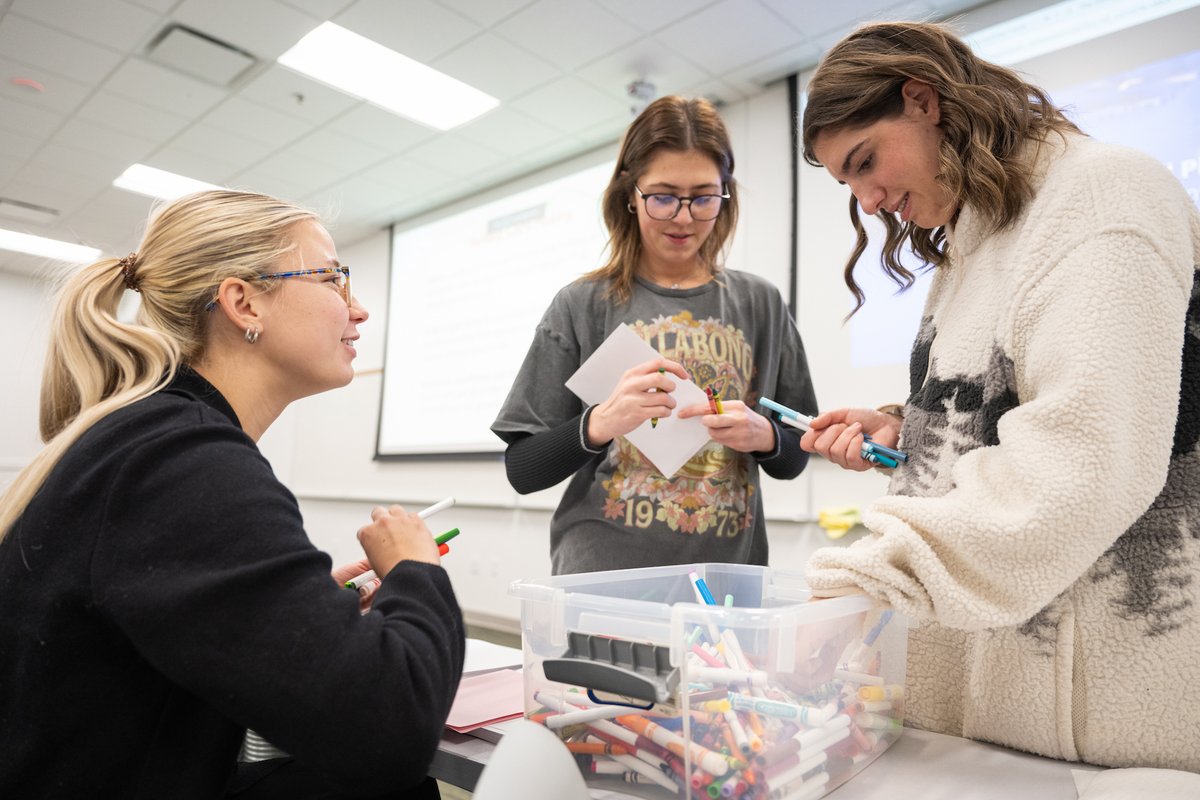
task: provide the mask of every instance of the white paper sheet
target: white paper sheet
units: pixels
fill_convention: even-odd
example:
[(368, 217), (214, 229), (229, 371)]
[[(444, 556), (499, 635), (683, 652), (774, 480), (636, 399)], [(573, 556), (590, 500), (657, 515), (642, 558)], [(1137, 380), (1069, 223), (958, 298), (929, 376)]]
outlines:
[[(659, 357), (659, 353), (626, 325), (619, 325), (564, 385), (589, 405), (600, 403), (607, 399), (625, 371), (637, 365)], [(673, 415), (659, 419), (656, 427), (652, 427), (649, 420), (625, 436), (665, 477), (671, 477), (702, 447), (709, 441), (708, 430), (698, 417), (680, 419)], [(707, 395), (694, 382), (671, 376), (677, 387), (673, 393), (677, 409), (697, 403), (707, 403)]]

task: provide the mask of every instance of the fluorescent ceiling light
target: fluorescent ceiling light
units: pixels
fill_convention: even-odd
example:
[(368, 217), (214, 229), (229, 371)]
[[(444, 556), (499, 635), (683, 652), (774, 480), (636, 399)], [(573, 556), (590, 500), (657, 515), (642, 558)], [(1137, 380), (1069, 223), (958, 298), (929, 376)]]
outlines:
[(102, 253), (99, 249), (28, 234), (2, 229), (0, 229), (0, 249), (15, 251), (62, 261), (88, 263), (98, 260)]
[(427, 126), (446, 131), (477, 117), (500, 104), (497, 99), (453, 78), (331, 22), (324, 22), (277, 59), (280, 64), (341, 91)]
[(222, 188), (215, 185), (140, 164), (133, 164), (113, 181), (113, 185), (121, 189), (152, 197), (170, 200), (199, 191)]
[(993, 26), (966, 37), (966, 41), (980, 57), (998, 64), (1013, 64), (1200, 5), (1200, 0), (1066, 0)]

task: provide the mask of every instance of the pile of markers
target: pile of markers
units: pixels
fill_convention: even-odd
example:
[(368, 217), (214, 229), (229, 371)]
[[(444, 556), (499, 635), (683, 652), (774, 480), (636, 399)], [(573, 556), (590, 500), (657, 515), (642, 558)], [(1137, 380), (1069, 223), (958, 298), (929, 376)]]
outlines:
[[(586, 774), (618, 776), (626, 782), (659, 786), (666, 795), (694, 798), (751, 798), (755, 800), (808, 800), (826, 795), (868, 764), (900, 735), (903, 719), (904, 686), (884, 682), (885, 653), (880, 636), (892, 618), (891, 610), (848, 616), (845, 624), (855, 626), (828, 680), (808, 686), (793, 673), (772, 673), (756, 668), (757, 654), (744, 652), (734, 629), (698, 624), (689, 634), (689, 660), (676, 702), (642, 709), (600, 698), (586, 687), (543, 686), (532, 695), (538, 708), (526, 715), (559, 734)], [(890, 673), (903, 676), (903, 663), (896, 663)]]

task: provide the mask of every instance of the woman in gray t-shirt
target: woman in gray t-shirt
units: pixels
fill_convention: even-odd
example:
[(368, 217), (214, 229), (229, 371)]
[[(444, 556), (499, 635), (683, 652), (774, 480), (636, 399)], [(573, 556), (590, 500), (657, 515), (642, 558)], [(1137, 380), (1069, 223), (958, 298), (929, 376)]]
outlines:
[[(737, 191), (728, 134), (714, 107), (705, 100), (664, 97), (651, 104), (630, 126), (602, 204), (611, 248), (609, 263), (559, 291), (537, 327), (532, 345), (492, 430), (507, 443), (506, 468), (510, 482), (521, 494), (544, 489), (574, 475), (550, 524), (554, 574), (696, 562), (767, 563), (768, 551), (760, 490), (759, 465), (774, 478), (791, 479), (808, 463), (795, 429), (782, 427), (754, 409), (764, 395), (805, 413), (816, 413), (816, 402), (799, 333), (777, 288), (756, 275), (720, 268), (720, 254), (737, 220)], [(605, 401), (588, 408), (563, 384), (621, 323), (643, 336), (661, 355), (627, 371)], [(650, 419), (672, 416), (701, 418), (711, 438), (675, 475), (662, 475), (624, 436)], [(674, 378), (689, 379), (721, 400), (721, 414), (712, 414), (707, 404), (676, 408)]]

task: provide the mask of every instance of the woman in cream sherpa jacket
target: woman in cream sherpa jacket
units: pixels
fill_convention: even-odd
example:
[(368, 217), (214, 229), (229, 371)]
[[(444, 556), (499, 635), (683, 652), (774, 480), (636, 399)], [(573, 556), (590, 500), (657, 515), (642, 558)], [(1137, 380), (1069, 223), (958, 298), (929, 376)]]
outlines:
[[(819, 416), (801, 444), (852, 470), (871, 467), (858, 456), (864, 432), (911, 455), (863, 519), (872, 534), (850, 547), (818, 550), (808, 565), (809, 581), (819, 596), (865, 591), (911, 616), (908, 724), (1056, 757), (1112, 766), (1200, 769), (1200, 448), (1200, 212), (1171, 173), (1151, 157), (1083, 137), (1042, 92), (1009, 71), (982, 61), (941, 25), (896, 23), (862, 27), (830, 51), (812, 79), (804, 122), (805, 157), (848, 185), (866, 213), (882, 215), (891, 232), (885, 256), (906, 243), (936, 268), (911, 363), (911, 394), (900, 416), (846, 408)], [(912, 279), (893, 259), (889, 270)]]

